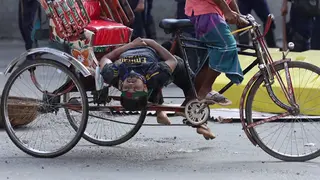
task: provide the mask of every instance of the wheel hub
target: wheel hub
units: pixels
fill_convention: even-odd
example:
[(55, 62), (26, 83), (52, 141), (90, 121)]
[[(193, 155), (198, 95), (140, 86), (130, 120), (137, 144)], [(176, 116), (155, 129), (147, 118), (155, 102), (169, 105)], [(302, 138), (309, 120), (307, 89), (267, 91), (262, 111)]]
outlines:
[(198, 102), (200, 101), (196, 99), (189, 101), (185, 107), (185, 113), (187, 121), (196, 126), (206, 123), (209, 118), (210, 114), (210, 109), (208, 105), (208, 104)]
[(295, 106), (290, 109), (292, 110), (289, 110), (289, 113), (294, 116), (298, 116), (300, 114), (300, 110), (299, 105), (296, 104)]

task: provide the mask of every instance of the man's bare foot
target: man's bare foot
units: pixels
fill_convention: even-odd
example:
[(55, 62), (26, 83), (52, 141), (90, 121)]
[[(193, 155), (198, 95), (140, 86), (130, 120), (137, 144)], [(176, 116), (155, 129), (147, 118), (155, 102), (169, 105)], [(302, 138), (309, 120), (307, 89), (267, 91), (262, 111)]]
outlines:
[(211, 131), (206, 125), (201, 125), (201, 126), (197, 128), (197, 132), (198, 134), (202, 134), (206, 140), (213, 139), (215, 138), (215, 136)]
[(157, 111), (157, 121), (159, 124), (170, 125), (171, 123), (166, 113), (162, 111)]

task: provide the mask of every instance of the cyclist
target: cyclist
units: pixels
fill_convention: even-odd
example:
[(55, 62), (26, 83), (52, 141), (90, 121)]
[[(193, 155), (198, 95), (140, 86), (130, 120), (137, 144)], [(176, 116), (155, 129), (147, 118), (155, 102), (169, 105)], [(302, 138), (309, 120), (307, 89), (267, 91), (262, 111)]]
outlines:
[(222, 105), (230, 105), (232, 102), (216, 91), (212, 90), (212, 86), (216, 79), (221, 73), (225, 73), (228, 78), (235, 84), (240, 84), (243, 80), (243, 73), (239, 61), (237, 51), (236, 41), (234, 37), (231, 33), (230, 28), (227, 23), (236, 24), (240, 26), (245, 26), (248, 22), (240, 17), (240, 13), (235, 0), (186, 0), (185, 11), (186, 14), (194, 25), (197, 38), (203, 41), (212, 43), (214, 45), (209, 45), (208, 49), (209, 57), (208, 67), (204, 67), (199, 73), (196, 78), (196, 88), (198, 93), (199, 99), (208, 102), (216, 103)]
[[(101, 58), (100, 62), (101, 75), (106, 83), (114, 86), (122, 91), (121, 98), (121, 103), (124, 108), (128, 110), (139, 110), (147, 106), (148, 101), (155, 104), (163, 104), (163, 99), (161, 89), (165, 86), (172, 82), (182, 89), (186, 98), (184, 105), (187, 101), (187, 99), (191, 98), (190, 94), (191, 90), (191, 84), (186, 80), (187, 76), (187, 72), (184, 66), (183, 60), (174, 56), (168, 51), (156, 42), (154, 40), (137, 38), (133, 41), (125, 45), (114, 50)], [(198, 126), (196, 131), (207, 139), (213, 139), (215, 137), (206, 125)], [(157, 123), (169, 125), (170, 121), (166, 113), (161, 111), (157, 111)], [(189, 69), (191, 76), (194, 77), (193, 72)]]

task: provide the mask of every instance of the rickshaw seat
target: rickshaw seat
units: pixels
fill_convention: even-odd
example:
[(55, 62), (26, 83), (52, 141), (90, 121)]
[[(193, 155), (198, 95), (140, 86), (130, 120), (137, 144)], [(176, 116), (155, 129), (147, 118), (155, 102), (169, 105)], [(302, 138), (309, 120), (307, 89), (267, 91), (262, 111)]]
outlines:
[(87, 25), (86, 29), (87, 29), (95, 33), (94, 39), (93, 42), (93, 46), (114, 45), (128, 43), (130, 40), (132, 32), (132, 29), (127, 27), (122, 24), (109, 20), (91, 20), (91, 22)]
[(126, 26), (107, 17), (105, 14), (109, 14), (111, 12), (105, 13), (107, 12), (103, 13), (102, 4), (106, 2), (101, 2), (104, 0), (85, 0), (83, 3), (86, 10), (91, 21), (90, 22), (86, 27), (86, 29), (91, 31), (95, 33), (94, 39), (93, 42), (93, 46), (113, 45), (117, 44), (121, 44), (128, 43), (130, 40), (132, 32), (132, 29)]

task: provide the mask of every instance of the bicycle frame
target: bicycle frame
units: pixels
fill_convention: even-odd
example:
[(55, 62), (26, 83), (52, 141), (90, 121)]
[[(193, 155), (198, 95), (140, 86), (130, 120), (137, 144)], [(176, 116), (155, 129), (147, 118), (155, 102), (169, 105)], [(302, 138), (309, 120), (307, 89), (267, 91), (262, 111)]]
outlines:
[[(262, 36), (258, 26), (246, 27), (232, 32), (232, 34), (243, 31), (249, 30), (253, 39), (253, 46), (246, 45), (240, 44), (237, 45), (238, 48), (243, 48), (255, 50), (255, 53), (249, 52), (245, 52), (239, 51), (238, 54), (248, 56), (258, 57), (254, 61), (243, 70), (243, 75), (247, 74), (251, 69), (257, 65), (261, 71), (261, 75), (263, 75), (265, 79), (265, 84), (267, 88), (269, 95), (276, 104), (280, 107), (287, 110), (292, 110), (292, 107), (288, 106), (284, 104), (276, 97), (271, 88), (273, 81), (273, 77), (270, 71), (270, 67), (275, 73), (274, 62), (268, 50), (265, 42), (263, 38), (269, 30), (271, 24), (272, 18), (270, 15), (268, 21), (265, 31)], [(202, 41), (192, 38), (187, 38), (182, 35), (181, 29), (175, 32), (175, 36), (173, 44), (170, 50), (171, 54), (175, 54), (179, 49), (185, 62), (185, 68), (187, 68), (189, 61), (186, 51), (187, 48), (194, 49), (198, 49), (207, 50), (208, 45), (215, 45), (211, 42), (206, 42)], [(280, 83), (282, 89), (291, 105), (294, 106), (295, 101), (294, 98), (294, 94), (291, 82), (290, 81), (290, 74), (286, 67), (286, 75), (288, 83), (289, 90), (287, 91), (282, 80), (280, 76), (276, 72), (276, 76)], [(201, 61), (202, 62), (194, 74), (198, 74), (208, 60), (209, 58), (207, 54)], [(232, 87), (233, 83), (231, 81), (218, 91), (221, 95), (222, 94)], [(193, 45), (187, 45), (186, 42), (195, 43), (201, 44), (197, 46)], [(193, 84), (193, 83), (187, 70), (189, 77), (189, 82)], [(193, 85), (193, 92), (195, 96), (196, 94), (195, 89)], [(164, 97), (167, 98), (180, 98), (178, 97)], [(282, 60), (281, 63), (283, 63), (287, 60)]]
[[(252, 143), (256, 146), (256, 142), (253, 139), (248, 129), (263, 123), (276, 120), (277, 119), (288, 115), (294, 110), (295, 106), (295, 98), (293, 89), (291, 81), (290, 73), (288, 70), (287, 62), (291, 59), (284, 59), (274, 62), (267, 48), (264, 38), (269, 29), (271, 24), (272, 16), (269, 16), (268, 22), (265, 30), (263, 36), (257, 26), (253, 26), (253, 24), (251, 28), (243, 28), (242, 30), (249, 30), (253, 41), (253, 46), (238, 44), (238, 48), (245, 48), (255, 50), (255, 53), (245, 52), (238, 52), (238, 54), (243, 55), (257, 57), (253, 62), (244, 69), (243, 74), (247, 74), (251, 69), (257, 65), (259, 67), (260, 71), (250, 79), (244, 90), (240, 100), (240, 119), (244, 130), (246, 134)], [(244, 116), (245, 103), (245, 99), (250, 89), (255, 81), (263, 75), (265, 85), (267, 90), (268, 94), (275, 103), (280, 107), (288, 112), (266, 119), (253, 123), (249, 125), (248, 124)], [(185, 68), (187, 68), (189, 61), (186, 51), (187, 48), (196, 49), (200, 49), (207, 50), (207, 45), (212, 43), (205, 42), (198, 40), (184, 37), (181, 30), (175, 31), (175, 36), (173, 44), (170, 51), (174, 55), (178, 49), (182, 53), (182, 57), (185, 62)], [(291, 106), (289, 106), (283, 103), (277, 98), (272, 89), (271, 86), (274, 82), (273, 75), (275, 75), (280, 84), (282, 90)], [(284, 64), (285, 68), (285, 72), (288, 88), (287, 90), (279, 74), (275, 71), (274, 67), (279, 64)], [(197, 69), (195, 73), (198, 74), (208, 60), (208, 55), (206, 55), (199, 67)], [(220, 95), (225, 92), (234, 85), (230, 82), (221, 89), (219, 91)], [(191, 45), (187, 45), (186, 42), (197, 43), (203, 45), (197, 46)], [(162, 108), (158, 110), (168, 111), (168, 108)], [(189, 74), (189, 82), (193, 84), (193, 83)], [(196, 94), (194, 86), (193, 87), (193, 93)], [(233, 32), (241, 32), (241, 29)], [(169, 97), (172, 98), (178, 98), (176, 97)]]

